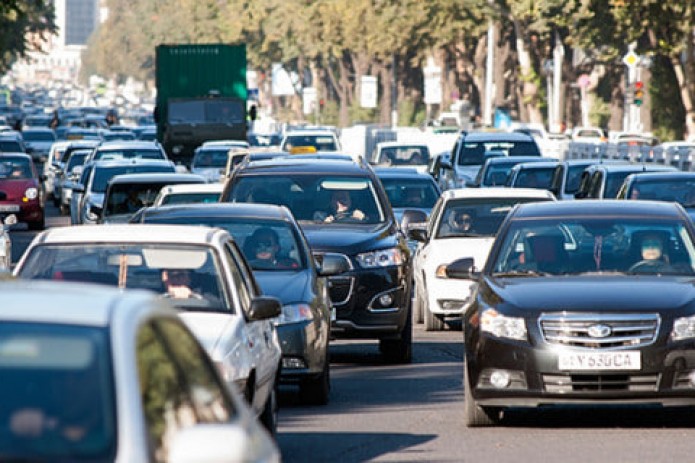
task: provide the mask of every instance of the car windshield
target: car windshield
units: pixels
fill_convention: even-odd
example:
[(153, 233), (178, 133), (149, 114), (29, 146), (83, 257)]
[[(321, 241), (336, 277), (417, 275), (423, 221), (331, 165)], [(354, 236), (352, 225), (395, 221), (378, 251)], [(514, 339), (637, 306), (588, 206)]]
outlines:
[(29, 159), (13, 158), (0, 158), (0, 179), (23, 179), (32, 178), (32, 173)]
[(568, 194), (573, 194), (578, 192), (580, 188), (582, 174), (585, 170), (587, 166), (583, 165), (571, 165), (568, 169), (566, 185), (565, 186), (565, 192)]
[[(115, 457), (117, 424), (114, 407), (115, 402), (111, 363), (109, 359), (109, 338), (106, 329), (62, 324), (20, 323), (4, 321), (0, 326), (0, 393), (4, 399), (0, 411), (0, 419), (5, 425), (0, 428), (0, 454), (12, 461), (112, 461)], [(26, 424), (38, 421), (42, 430)], [(66, 401), (70, 397), (80, 399)]]
[(513, 221), (503, 237), (498, 251), (494, 257), (492, 268), (493, 274), (545, 274), (554, 275), (577, 274), (640, 274), (695, 275), (695, 245), (684, 223), (680, 222), (639, 218), (602, 218), (588, 217), (560, 219), (554, 217), (550, 219), (528, 219)]
[(192, 162), (192, 168), (222, 168), (226, 167), (230, 148), (225, 149), (209, 149), (201, 150), (196, 153)]
[(121, 183), (113, 183), (110, 187), (105, 201), (103, 215), (108, 216), (122, 214), (131, 214), (143, 207), (151, 206), (162, 188), (170, 183), (166, 181), (154, 182), (144, 183), (129, 183), (125, 182)]
[(303, 248), (297, 231), (291, 224), (284, 221), (243, 218), (229, 218), (208, 216), (191, 218), (146, 216), (144, 222), (186, 225), (194, 224), (225, 229), (232, 235), (235, 241), (241, 245), (242, 252), (253, 270), (265, 270), (296, 271), (306, 269), (308, 265), (307, 256)]
[(65, 168), (65, 172), (71, 172), (77, 166), (83, 165), (90, 151), (85, 151), (83, 152), (75, 152), (70, 156), (68, 160)]
[(429, 160), (429, 151), (427, 147), (413, 146), (395, 146), (391, 147), (383, 147), (379, 152), (378, 159), (375, 160), (377, 164), (381, 165), (404, 166), (423, 166), (428, 164)]
[(397, 208), (419, 208), (432, 209), (439, 196), (436, 187), (432, 180), (428, 179), (380, 178), (392, 207)]
[(133, 158), (152, 159), (166, 159), (166, 158), (160, 149), (120, 149), (116, 150), (98, 149), (94, 152), (93, 160), (129, 159)]
[(336, 144), (333, 136), (329, 134), (325, 135), (315, 135), (304, 134), (300, 135), (293, 135), (287, 136), (282, 148), (283, 150), (288, 151), (296, 147), (314, 147), (318, 151), (337, 151), (338, 148)]
[(461, 148), (457, 163), (460, 165), (480, 165), (484, 163), (486, 152), (495, 151), (503, 152), (507, 156), (540, 156), (541, 154), (538, 147), (534, 141), (481, 141), (479, 142), (464, 142)]
[(0, 140), (0, 152), (25, 152), (21, 145), (18, 141), (7, 140)]
[(554, 166), (552, 167), (534, 168), (524, 169), (520, 170), (515, 179), (513, 186), (521, 188), (534, 188), (549, 189), (551, 186), (554, 170)]
[(106, 189), (109, 180), (117, 175), (136, 173), (161, 172), (175, 172), (175, 167), (166, 165), (154, 166), (147, 166), (127, 165), (129, 166), (107, 167), (95, 168), (94, 173), (94, 177), (91, 188), (91, 191), (98, 193), (104, 193)]
[(195, 203), (214, 203), (219, 202), (220, 192), (188, 192), (184, 193), (170, 193), (162, 196), (160, 200), (155, 200), (155, 204), (163, 205), (172, 204)]
[(25, 141), (48, 141), (53, 142), (56, 138), (53, 132), (45, 131), (26, 131), (21, 133)]
[(605, 187), (604, 188), (603, 198), (608, 199), (612, 199), (616, 198), (621, 186), (628, 175), (629, 175), (635, 172), (613, 172), (606, 175)]
[(255, 175), (241, 176), (233, 183), (229, 202), (252, 202), (284, 205), (288, 207), (300, 224), (325, 224), (331, 226), (344, 223), (367, 224), (383, 223), (386, 219), (385, 213), (378, 196), (376, 186), (368, 176), (343, 176), (319, 174), (287, 174), (279, 175), (271, 171), (266, 175)]
[[(109, 243), (98, 244), (76, 243), (57, 245), (41, 245), (33, 248), (18, 273), (20, 278), (58, 280), (98, 283), (129, 289), (133, 288), (151, 290), (169, 299), (178, 307), (195, 310), (228, 312), (230, 306), (225, 299), (223, 291), (224, 286), (223, 271), (212, 249), (206, 246), (175, 244), (131, 244)], [(170, 297), (166, 283), (169, 277), (175, 274), (180, 278), (185, 278), (185, 284), (192, 292), (185, 297)]]
[(540, 198), (513, 198), (476, 198), (452, 200), (447, 202), (441, 215), (436, 234), (436, 238), (468, 237), (473, 236), (490, 237), (495, 236), (502, 222), (514, 205), (522, 203), (544, 201)]

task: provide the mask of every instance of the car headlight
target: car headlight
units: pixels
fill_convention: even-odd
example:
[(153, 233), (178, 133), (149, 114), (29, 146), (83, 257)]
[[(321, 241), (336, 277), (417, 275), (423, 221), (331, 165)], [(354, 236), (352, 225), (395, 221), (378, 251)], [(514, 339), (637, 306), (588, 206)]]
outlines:
[(363, 253), (356, 256), (356, 259), (362, 268), (370, 268), (394, 266), (400, 265), (404, 263), (406, 259), (402, 251), (398, 248), (390, 248), (381, 250)]
[(672, 330), (671, 335), (671, 340), (677, 341), (691, 338), (695, 338), (695, 316), (688, 317), (683, 317), (675, 319)]
[(275, 321), (275, 325), (282, 325), (304, 321), (309, 320), (313, 320), (314, 315), (309, 305), (305, 304), (290, 304), (282, 306), (282, 313)]
[(33, 200), (37, 198), (38, 196), (38, 189), (34, 187), (31, 187), (26, 189), (24, 196), (29, 200)]
[(523, 341), (527, 340), (527, 331), (524, 319), (519, 317), (509, 317), (501, 314), (494, 309), (488, 309), (483, 311), (480, 320), (481, 331), (486, 332), (498, 337), (508, 338)]

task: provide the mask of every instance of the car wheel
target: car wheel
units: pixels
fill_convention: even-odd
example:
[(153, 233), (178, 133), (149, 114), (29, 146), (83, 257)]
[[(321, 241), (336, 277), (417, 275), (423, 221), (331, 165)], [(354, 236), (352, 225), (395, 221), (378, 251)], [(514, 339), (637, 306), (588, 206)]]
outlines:
[[(430, 311), (429, 302), (426, 302), (423, 309), (424, 313), (426, 331), (442, 331), (444, 328), (444, 323), (442, 319)], [(427, 298), (424, 299), (427, 301)]]
[(263, 410), (259, 418), (260, 421), (273, 437), (275, 436), (277, 431), (278, 417), (278, 381), (276, 380), (275, 384), (271, 390)]
[(29, 230), (39, 231), (44, 230), (45, 226), (45, 220), (43, 217), (40, 221), (29, 222), (28, 225)]
[(469, 380), (467, 366), (464, 364), (464, 379), (463, 383), (464, 389), (464, 422), (467, 427), (481, 427), (494, 426), (499, 423), (501, 414), (501, 409), (496, 407), (482, 407), (476, 404), (471, 391), (472, 387)]
[(400, 339), (380, 339), (380, 349), (386, 360), (392, 363), (399, 363), (403, 364), (412, 362), (412, 320), (411, 305), (409, 302), (407, 309), (409, 313), (406, 318), (406, 322), (401, 333)]
[(327, 355), (326, 357), (323, 369), (320, 375), (302, 380), (300, 384), (300, 399), (302, 403), (310, 405), (325, 405), (329, 402), (330, 388), (331, 390), (330, 379), (330, 363)]

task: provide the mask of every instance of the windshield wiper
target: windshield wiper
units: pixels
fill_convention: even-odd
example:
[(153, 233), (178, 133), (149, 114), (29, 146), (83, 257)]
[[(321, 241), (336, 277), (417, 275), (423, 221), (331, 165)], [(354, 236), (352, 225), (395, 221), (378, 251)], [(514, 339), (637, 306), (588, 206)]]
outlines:
[(499, 272), (493, 273), (492, 276), (497, 277), (523, 277), (530, 276), (534, 277), (539, 276), (546, 276), (551, 274), (543, 272), (539, 272), (534, 270), (509, 270), (511, 271)]
[(444, 238), (449, 238), (468, 237), (483, 237), (488, 236), (488, 235), (477, 233), (451, 233), (453, 234), (449, 234)]

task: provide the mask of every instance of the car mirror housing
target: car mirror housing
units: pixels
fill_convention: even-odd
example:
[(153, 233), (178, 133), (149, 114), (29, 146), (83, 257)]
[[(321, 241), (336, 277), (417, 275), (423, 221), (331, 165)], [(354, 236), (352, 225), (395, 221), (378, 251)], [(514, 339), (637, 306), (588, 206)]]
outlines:
[(83, 185), (81, 184), (74, 184), (72, 187), (73, 192), (82, 193), (86, 192), (85, 191), (85, 189)]
[(443, 169), (449, 169), (449, 170), (453, 168), (452, 163), (448, 160), (442, 160), (440, 164), (440, 167)]
[(401, 229), (406, 233), (411, 223), (426, 223), (428, 219), (427, 213), (421, 210), (406, 209), (403, 213), (400, 225)]
[(427, 222), (421, 222), (417, 223), (410, 223), (406, 230), (407, 238), (415, 240), (421, 242), (426, 242), (428, 239), (427, 226)]
[(462, 258), (455, 261), (446, 266), (446, 276), (450, 278), (459, 279), (470, 279), (475, 278), (479, 275), (475, 270), (473, 258)]
[(252, 299), (248, 314), (250, 321), (258, 321), (277, 317), (281, 314), (282, 308), (280, 301), (277, 298), (268, 296), (258, 296)]

